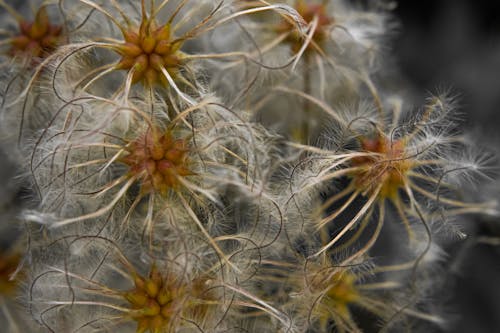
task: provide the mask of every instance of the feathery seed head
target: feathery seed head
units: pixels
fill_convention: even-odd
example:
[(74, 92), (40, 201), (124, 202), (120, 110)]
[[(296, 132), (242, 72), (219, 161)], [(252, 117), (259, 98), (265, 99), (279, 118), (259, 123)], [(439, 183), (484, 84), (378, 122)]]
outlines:
[(345, 306), (350, 303), (354, 302), (358, 297), (358, 292), (355, 288), (356, 276), (348, 272), (344, 274), (339, 273), (335, 274), (331, 277), (328, 290), (326, 294), (330, 299), (335, 300), (337, 305)]
[(157, 191), (162, 194), (166, 194), (169, 189), (176, 189), (180, 184), (178, 178), (195, 174), (188, 167), (189, 163), (187, 154), (189, 150), (188, 144), (186, 139), (176, 139), (170, 129), (163, 132), (159, 129), (149, 129), (137, 139), (131, 142), (126, 149), (128, 154), (120, 160), (129, 166), (129, 173), (131, 177), (139, 176), (142, 180), (141, 187), (143, 194), (152, 191)]
[(54, 51), (61, 43), (63, 38), (63, 28), (59, 25), (51, 23), (49, 16), (48, 17), (46, 6), (41, 6), (35, 14), (35, 19), (31, 22), (24, 20), (19, 20), (19, 34), (16, 36), (11, 38), (10, 43), (11, 47), (8, 53), (12, 56), (18, 56), (32, 58), (42, 58)]
[(123, 57), (116, 68), (132, 72), (132, 83), (143, 81), (148, 85), (160, 84), (164, 86), (170, 85), (162, 72), (162, 69), (167, 70), (171, 76), (175, 79), (181, 62), (182, 55), (179, 50), (183, 43), (182, 39), (176, 39), (172, 34), (170, 21), (162, 25), (158, 25), (154, 17), (149, 17), (145, 11), (144, 0), (142, 3), (142, 18), (139, 27), (130, 26), (127, 30), (123, 31), (124, 43), (116, 47), (117, 52)]
[(177, 315), (189, 311), (199, 316), (202, 316), (207, 313), (207, 305), (197, 303), (191, 298), (203, 295), (204, 299), (208, 300), (210, 295), (206, 290), (206, 284), (207, 280), (202, 279), (193, 281), (189, 284), (184, 281), (177, 281), (176, 277), (171, 274), (162, 274), (154, 264), (147, 278), (136, 274), (133, 278), (135, 288), (124, 293), (124, 297), (129, 303), (133, 310), (129, 314), (137, 323), (137, 333), (149, 332), (153, 333), (162, 332), (174, 323)]
[[(64, 256), (56, 259), (53, 255), (43, 264), (31, 283), (30, 292), (33, 313), (38, 315), (41, 324), (53, 331), (76, 331), (95, 332), (112, 327), (120, 332), (153, 333), (161, 333), (183, 331), (194, 327), (207, 328), (218, 325), (222, 316), (217, 312), (226, 302), (225, 297), (222, 293), (218, 273), (213, 270), (213, 257), (206, 252), (206, 246), (191, 238), (177, 242), (166, 252), (159, 247), (152, 251), (145, 252), (135, 243), (138, 239), (129, 240), (130, 245), (134, 244), (134, 249), (107, 238), (97, 236), (81, 236), (76, 238), (66, 237), (61, 239), (69, 243), (69, 247), (58, 241), (52, 243), (47, 254), (57, 248)], [(208, 255), (202, 259), (196, 255), (198, 250)], [(183, 252), (185, 241), (189, 243), (189, 252)], [(48, 260), (54, 264), (47, 264)]]
[[(219, 55), (206, 54), (200, 55), (184, 53), (181, 49), (186, 42), (194, 40), (204, 33), (213, 29), (215, 25), (224, 23), (224, 19), (216, 21), (223, 4), (214, 5), (209, 2), (191, 1), (165, 1), (158, 3), (144, 0), (126, 3), (115, 1), (107, 1), (103, 4), (90, 0), (80, 1), (110, 21), (112, 29), (98, 32), (92, 34), (87, 42), (71, 44), (67, 49), (70, 56), (86, 53), (91, 49), (111, 52), (112, 56), (103, 58), (102, 65), (95, 67), (74, 82), (75, 91), (81, 88), (84, 92), (91, 88), (93, 94), (97, 94), (98, 84), (103, 82), (110, 87), (117, 81), (110, 79), (117, 76), (123, 79), (117, 91), (108, 95), (123, 97), (127, 99), (137, 84), (142, 83), (141, 87), (149, 90), (150, 100), (154, 100), (154, 93), (159, 90), (166, 92), (175, 91), (180, 98), (192, 105), (195, 103), (191, 95), (203, 95), (204, 89), (198, 79), (198, 69), (194, 62), (207, 58), (219, 58)], [(56, 65), (59, 69), (67, 61), (66, 57)], [(77, 51), (69, 51), (72, 46), (76, 47)]]
[[(374, 266), (368, 262), (348, 259), (340, 263), (335, 263), (331, 258), (324, 256), (319, 261), (311, 262), (306, 267), (304, 279), (306, 283), (304, 293), (310, 295), (309, 302), (304, 303), (310, 325), (322, 332), (330, 331), (333, 327), (340, 332), (361, 332), (354, 308), (361, 309), (384, 322), (390, 321), (390, 325), (394, 325), (399, 320), (407, 320), (411, 317), (435, 322), (439, 322), (440, 318), (411, 309), (414, 305), (407, 304), (408, 309), (399, 310), (397, 303), (397, 292), (405, 289), (404, 285), (399, 282), (388, 277), (382, 279), (373, 277), (367, 280), (377, 269), (383, 270), (385, 268)], [(396, 320), (394, 314), (401, 311), (401, 316)]]
[[(493, 203), (485, 202), (466, 202), (459, 199), (457, 186), (446, 181), (446, 176), (469, 167), (457, 162), (452, 155), (457, 148), (466, 149), (468, 145), (454, 131), (455, 123), (449, 119), (454, 107), (453, 99), (445, 95), (432, 97), (420, 115), (413, 114), (410, 121), (400, 119), (400, 113), (395, 113), (392, 120), (386, 119), (381, 108), (378, 118), (373, 118), (367, 109), (366, 114), (350, 115), (336, 115), (330, 110), (324, 109), (335, 117), (341, 130), (334, 133), (333, 137), (338, 137), (338, 133), (344, 133), (344, 137), (337, 140), (337, 146), (325, 150), (312, 147), (306, 149), (317, 156), (307, 158), (299, 163), (304, 167), (314, 163), (313, 170), (317, 170), (307, 182), (298, 185), (299, 190), (293, 192), (293, 196), (321, 183), (326, 186), (334, 179), (346, 178), (350, 180), (346, 187), (328, 198), (318, 210), (327, 216), (318, 217), (316, 229), (322, 231), (324, 245), (315, 256), (334, 248), (342, 239), (347, 240), (351, 228), (360, 227), (346, 243), (352, 246), (361, 236), (373, 219), (374, 213), (378, 212), (376, 231), (358, 253), (367, 253), (376, 241), (384, 223), (386, 211), (394, 209), (406, 229), (409, 239), (415, 240), (413, 217), (425, 225), (438, 215), (440, 221), (458, 215), (490, 211)], [(347, 218), (349, 222), (338, 232), (331, 232), (329, 224), (341, 218)], [(353, 217), (348, 212), (360, 203), (355, 200), (364, 200), (362, 206)], [(441, 208), (441, 213), (433, 212), (432, 206)]]
[(356, 323), (351, 312), (353, 306), (363, 308), (369, 312), (373, 312), (371, 308), (367, 306), (369, 297), (360, 286), (362, 285), (361, 280), (363, 274), (368, 272), (362, 272), (356, 269), (336, 265), (330, 258), (324, 257), (321, 260), (307, 263), (304, 270), (295, 279), (298, 288), (302, 289), (304, 300), (302, 304), (298, 304), (298, 308), (308, 317), (307, 324), (309, 329), (315, 329), (322, 332), (330, 331), (333, 325), (341, 332), (350, 332), (359, 331)]
[(360, 294), (356, 287), (357, 277), (352, 273), (347, 271), (343, 272), (337, 272), (327, 278), (326, 280), (318, 281), (319, 283), (316, 287), (323, 290), (324, 294), (320, 302), (318, 309), (318, 318), (321, 324), (321, 327), (326, 328), (331, 317), (332, 310), (345, 320), (348, 320), (352, 317), (348, 306), (351, 306), (360, 300)]
[(352, 165), (359, 168), (350, 175), (353, 178), (355, 187), (362, 192), (368, 192), (372, 190), (375, 185), (381, 185), (378, 200), (383, 200), (387, 198), (392, 199), (398, 195), (398, 190), (404, 187), (406, 174), (411, 169), (414, 164), (411, 159), (407, 159), (405, 155), (405, 141), (402, 139), (392, 141), (383, 134), (379, 132), (374, 138), (366, 137), (360, 137), (359, 141), (364, 152), (374, 153), (374, 156), (367, 156), (357, 157), (352, 160)]

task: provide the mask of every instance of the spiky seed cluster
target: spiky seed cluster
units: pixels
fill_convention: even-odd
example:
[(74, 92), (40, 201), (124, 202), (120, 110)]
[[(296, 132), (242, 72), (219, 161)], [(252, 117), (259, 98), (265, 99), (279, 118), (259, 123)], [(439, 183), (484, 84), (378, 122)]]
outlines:
[[(449, 189), (453, 187), (443, 181), (445, 168), (462, 169), (466, 167), (452, 156), (441, 153), (445, 151), (451, 151), (456, 146), (466, 146), (467, 144), (454, 135), (447, 133), (452, 126), (448, 118), (453, 106), (452, 99), (442, 95), (430, 99), (417, 125), (398, 123), (399, 115), (394, 115), (393, 123), (388, 125), (381, 115), (371, 115), (369, 109), (358, 115), (348, 115), (346, 119), (335, 116), (340, 124), (340, 133), (350, 133), (339, 141), (343, 144), (352, 139), (359, 147), (355, 150), (345, 147), (343, 155), (332, 154), (327, 150), (314, 152), (330, 160), (330, 164), (321, 159), (311, 167), (318, 176), (310, 178), (321, 183), (348, 176), (351, 182), (340, 191), (331, 195), (320, 207), (322, 216), (316, 221), (318, 230), (323, 230), (324, 235), (329, 235), (330, 241), (323, 239), (325, 244), (316, 254), (324, 253), (351, 235), (350, 244), (357, 242), (370, 224), (372, 214), (378, 211), (378, 220), (375, 231), (361, 252), (367, 252), (377, 239), (384, 222), (387, 202), (391, 202), (395, 208), (395, 212), (404, 226), (410, 239), (414, 239), (415, 233), (413, 219), (420, 220), (428, 229), (428, 224), (436, 215), (430, 207), (435, 204), (448, 209), (441, 216), (452, 217), (491, 208), (490, 204), (486, 203), (465, 202), (455, 198), (456, 193), (452, 191), (442, 191), (443, 187)], [(350, 217), (347, 224), (332, 235), (329, 230), (337, 218), (345, 217), (357, 204), (355, 200), (364, 200), (363, 204), (356, 214)], [(299, 193), (311, 186), (301, 186)], [(351, 232), (351, 228), (359, 226), (357, 232)], [(337, 207), (330, 211), (332, 205)]]
[(138, 28), (128, 28), (129, 30), (123, 32), (124, 43), (116, 47), (117, 52), (123, 57), (116, 66), (119, 69), (128, 70), (132, 75), (132, 82), (135, 83), (142, 81), (150, 86), (158, 84), (168, 87), (169, 83), (162, 71), (167, 70), (174, 80), (178, 75), (179, 68), (182, 63), (182, 52), (179, 51), (184, 41), (179, 39), (175, 39), (171, 32), (171, 23), (169, 22), (159, 27), (154, 17), (148, 17), (143, 8), (142, 20)]
[(319, 276), (315, 276), (311, 282), (314, 289), (322, 294), (321, 298), (318, 303), (316, 310), (316, 316), (320, 327), (325, 330), (329, 327), (331, 321), (333, 320), (337, 326), (342, 327), (342, 321), (346, 321), (350, 326), (352, 321), (351, 309), (360, 300), (361, 296), (356, 286), (357, 277), (352, 273), (347, 270), (337, 272), (333, 274), (327, 274), (318, 271)]
[(184, 281), (176, 279), (173, 274), (162, 275), (154, 264), (147, 278), (137, 275), (133, 277), (135, 288), (125, 293), (124, 298), (129, 302), (132, 309), (130, 315), (137, 323), (137, 333), (143, 333), (147, 332), (156, 333), (164, 332), (169, 327), (175, 327), (175, 323), (179, 321), (179, 317), (187, 314), (191, 312), (200, 315), (206, 312), (209, 305), (203, 304), (201, 299), (195, 300), (202, 295), (207, 304), (210, 298), (210, 293), (206, 291), (205, 281), (201, 279), (188, 284)]
[(364, 193), (369, 196), (374, 189), (381, 185), (378, 196), (378, 200), (391, 199), (395, 199), (399, 192), (405, 185), (407, 174), (416, 164), (406, 152), (404, 139), (392, 140), (379, 132), (373, 138), (369, 137), (359, 137), (359, 141), (362, 151), (370, 154), (362, 157), (353, 158), (352, 163), (356, 168), (352, 173), (353, 182), (357, 190)]
[(63, 27), (60, 25), (52, 24), (48, 15), (47, 12), (46, 6), (42, 6), (36, 11), (34, 22), (22, 21), (19, 22), (19, 35), (12, 38), (10, 42), (11, 46), (9, 53), (12, 56), (16, 56), (34, 58), (42, 58), (53, 52), (62, 42), (63, 36)]
[(187, 140), (180, 138), (176, 139), (173, 134), (172, 130), (163, 131), (158, 128), (154, 129), (149, 129), (140, 137), (126, 146), (127, 154), (120, 160), (129, 166), (129, 173), (131, 177), (139, 177), (141, 184), (141, 192), (146, 193), (154, 191), (165, 195), (171, 189), (177, 189), (180, 185), (179, 177), (184, 177), (194, 174), (189, 168), (189, 161), (188, 159), (189, 149)]
[[(331, 330), (333, 327), (340, 332), (356, 332), (361, 331), (360, 326), (355, 317), (355, 308), (360, 309), (382, 320), (394, 314), (397, 310), (393, 309), (391, 303), (386, 300), (384, 294), (387, 290), (384, 285), (376, 282), (363, 282), (361, 277), (364, 273), (347, 268), (340, 268), (328, 267), (323, 264), (314, 268), (306, 274), (310, 276), (305, 280), (308, 281), (312, 292), (315, 298), (315, 303), (312, 310), (311, 316), (316, 322), (316, 327), (322, 332)], [(390, 281), (387, 286), (391, 285)]]

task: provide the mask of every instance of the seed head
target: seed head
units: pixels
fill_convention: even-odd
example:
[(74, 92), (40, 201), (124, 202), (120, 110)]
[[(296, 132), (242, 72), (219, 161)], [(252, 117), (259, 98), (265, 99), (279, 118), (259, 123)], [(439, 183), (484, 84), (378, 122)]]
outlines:
[(401, 312), (400, 320), (408, 320), (412, 317), (433, 322), (440, 322), (441, 318), (412, 309), (413, 305), (408, 304), (408, 309), (399, 310), (397, 299), (402, 296), (398, 293), (405, 290), (405, 286), (399, 280), (394, 280), (387, 275), (384, 280), (377, 278), (371, 278), (373, 271), (379, 269), (383, 271), (384, 267), (377, 267), (367, 263), (365, 258), (364, 264), (357, 263), (352, 267), (343, 266), (348, 262), (351, 264), (355, 262), (348, 259), (342, 263), (336, 264), (329, 258), (324, 257), (320, 262), (311, 262), (305, 271), (305, 280), (307, 284), (305, 293), (311, 293), (312, 304), (304, 302), (305, 307), (311, 306), (307, 314), (310, 319), (314, 319), (314, 325), (319, 331), (324, 332), (330, 331), (332, 327), (341, 332), (362, 332), (356, 319), (354, 308), (360, 309), (383, 322), (390, 321), (392, 326), (396, 320), (394, 313)]
[(19, 21), (19, 34), (11, 39), (10, 43), (11, 47), (8, 53), (12, 56), (17, 56), (33, 58), (42, 58), (54, 51), (61, 43), (63, 38), (63, 31), (62, 26), (51, 23), (50, 19), (47, 13), (46, 6), (41, 6), (36, 13), (34, 21), (30, 22), (26, 20)]
[(171, 32), (171, 22), (159, 26), (154, 17), (148, 17), (143, 5), (142, 17), (139, 28), (132, 26), (123, 32), (124, 43), (116, 47), (117, 51), (122, 57), (121, 61), (118, 63), (117, 68), (129, 71), (133, 71), (132, 82), (135, 83), (142, 81), (151, 86), (157, 84), (168, 86), (169, 84), (161, 69), (167, 70), (174, 80), (177, 75), (179, 67), (182, 63), (182, 55), (180, 51), (183, 41), (175, 38)]
[(137, 323), (137, 328), (136, 332), (140, 333), (149, 332), (153, 333), (162, 332), (168, 327), (170, 327), (176, 322), (176, 316), (184, 313), (185, 316), (187, 310), (199, 316), (207, 313), (207, 305), (197, 303), (189, 298), (197, 295), (202, 296), (208, 300), (210, 294), (205, 291), (205, 284), (203, 279), (192, 281), (189, 285), (182, 281), (177, 281), (174, 275), (162, 275), (154, 264), (148, 277), (144, 277), (137, 275), (133, 277), (135, 288), (124, 293), (124, 297), (128, 302), (133, 310), (129, 314)]
[[(209, 253), (201, 263), (191, 255), (178, 251), (183, 248), (184, 241), (172, 243), (168, 242), (169, 251), (165, 251), (159, 247), (154, 250), (153, 256), (161, 255), (163, 259), (154, 259), (144, 252), (132, 253), (142, 248), (135, 243), (133, 250), (105, 237), (81, 236), (75, 239), (68, 237), (62, 238), (70, 242), (69, 248), (58, 241), (51, 244), (47, 253), (58, 249), (59, 258), (54, 255), (49, 259), (53, 264), (49, 266), (43, 262), (31, 283), (30, 292), (33, 313), (40, 319), (40, 323), (53, 331), (60, 332), (73, 331), (83, 327), (89, 327), (84, 331), (97, 332), (105, 328), (113, 327), (119, 332), (156, 333), (187, 331), (193, 326), (206, 328), (217, 324), (217, 320), (223, 316), (215, 314), (225, 302), (218, 276), (211, 268), (214, 259)], [(189, 238), (190, 251), (206, 251), (206, 246)], [(208, 267), (200, 267), (207, 262), (211, 262)]]
[(374, 153), (374, 155), (359, 157), (352, 159), (352, 165), (359, 168), (351, 174), (354, 182), (354, 186), (361, 192), (368, 192), (377, 186), (381, 185), (378, 196), (379, 200), (390, 199), (394, 199), (398, 194), (398, 190), (404, 187), (407, 172), (412, 169), (414, 164), (411, 159), (406, 158), (405, 148), (405, 141), (402, 139), (392, 141), (382, 133), (380, 132), (373, 138), (363, 136), (359, 138), (359, 142), (363, 151), (369, 153)]
[(188, 154), (189, 150), (188, 143), (186, 138), (176, 139), (171, 130), (163, 131), (157, 128), (148, 130), (138, 138), (130, 143), (126, 149), (128, 154), (121, 161), (129, 166), (129, 172), (131, 177), (141, 175), (141, 189), (143, 193), (147, 193), (151, 191), (156, 191), (162, 194), (166, 194), (169, 189), (177, 189), (180, 184), (178, 177), (183, 177), (195, 174), (189, 170)]
[[(332, 313), (337, 314), (333, 317), (337, 316), (348, 322), (352, 321), (349, 307), (358, 303), (362, 298), (356, 286), (357, 278), (352, 272), (346, 271), (340, 271), (331, 275), (325, 280), (321, 277), (316, 275), (316, 280), (320, 280), (320, 281), (312, 281), (313, 285), (316, 282), (318, 285), (312, 287), (322, 291), (324, 293), (316, 310), (319, 322), (322, 329), (327, 329), (329, 323), (332, 318)], [(341, 325), (340, 321), (337, 325)]]
[[(381, 112), (377, 118), (368, 109), (357, 115), (337, 116), (332, 111), (328, 111), (341, 124), (331, 135), (341, 142), (341, 147), (337, 146), (325, 150), (314, 148), (309, 150), (322, 158), (305, 159), (300, 165), (314, 164), (309, 169), (316, 170), (311, 178), (326, 185), (333, 179), (350, 179), (345, 188), (331, 196), (321, 205), (317, 228), (322, 231), (325, 245), (315, 255), (321, 254), (339, 244), (340, 240), (352, 236), (347, 243), (351, 245), (359, 241), (370, 222), (376, 220), (376, 231), (362, 248), (361, 253), (369, 251), (377, 239), (384, 222), (386, 209), (394, 209), (407, 232), (410, 240), (415, 241), (414, 225), (418, 222), (426, 226), (438, 215), (441, 222), (449, 217), (479, 212), (490, 211), (494, 203), (468, 202), (460, 200), (456, 186), (446, 181), (445, 177), (454, 170), (470, 169), (454, 157), (453, 151), (460, 147), (466, 150), (468, 145), (453, 130), (455, 123), (450, 120), (454, 107), (452, 98), (445, 96), (436, 96), (429, 101), (421, 114), (412, 115), (413, 121), (400, 120), (399, 115), (395, 115), (390, 124)], [(329, 224), (343, 218), (349, 218), (346, 226), (341, 228), (339, 232), (331, 232)], [(308, 185), (299, 185), (298, 193), (317, 184), (312, 182)], [(356, 214), (350, 215), (349, 210), (359, 206), (360, 200), (364, 201), (361, 208), (356, 208)], [(440, 208), (441, 213), (435, 213), (432, 206)], [(349, 231), (358, 225), (360, 229), (353, 233)], [(337, 138), (341, 132), (345, 133), (344, 138)], [(344, 154), (339, 154), (340, 149), (344, 149)]]

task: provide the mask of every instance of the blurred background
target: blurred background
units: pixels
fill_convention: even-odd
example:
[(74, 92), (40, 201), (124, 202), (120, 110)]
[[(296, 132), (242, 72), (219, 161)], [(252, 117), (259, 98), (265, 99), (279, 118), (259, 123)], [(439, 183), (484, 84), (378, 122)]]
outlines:
[[(465, 127), (474, 134), (483, 145), (500, 151), (500, 16), (498, 11), (500, 1), (484, 0), (422, 0), (416, 1), (400, 0), (395, 12), (400, 21), (399, 33), (392, 47), (399, 69), (405, 77), (405, 84), (410, 84), (412, 91), (423, 94), (417, 97), (417, 103), (422, 102), (427, 92), (432, 92), (439, 88), (450, 88), (460, 96), (461, 111), (464, 113)], [(451, 321), (445, 332), (500, 332), (500, 246), (497, 241), (500, 236), (500, 218), (476, 218), (476, 222), (468, 231), (469, 236), (467, 240), (457, 243), (450, 243), (447, 249), (450, 261), (447, 268), (441, 295), (437, 295), (442, 301), (445, 313)], [(500, 183), (495, 183), (482, 189), (485, 197), (491, 199), (500, 198)]]
[(401, 22), (400, 33), (395, 42), (394, 49), (401, 70), (418, 91), (427, 91), (439, 86), (449, 86), (461, 95), (463, 109), (469, 116), (469, 128), (478, 125), (496, 135), (497, 140), (500, 136), (496, 133), (500, 118), (498, 110), (500, 103), (500, 17), (497, 10), (500, 6), (500, 1), (482, 0), (430, 0), (408, 1), (400, 0), (395, 11)]

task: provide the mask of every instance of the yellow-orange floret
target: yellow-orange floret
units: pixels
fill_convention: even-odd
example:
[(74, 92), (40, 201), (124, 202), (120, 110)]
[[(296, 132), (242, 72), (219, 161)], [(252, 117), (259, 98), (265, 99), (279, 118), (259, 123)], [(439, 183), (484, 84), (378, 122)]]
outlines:
[(188, 146), (188, 141), (184, 138), (176, 139), (171, 130), (163, 131), (159, 129), (149, 129), (147, 132), (131, 143), (126, 148), (128, 154), (120, 160), (129, 166), (129, 173), (131, 177), (138, 176), (141, 182), (141, 192), (146, 193), (154, 191), (165, 195), (171, 189), (177, 189), (181, 183), (178, 177), (183, 177), (195, 174), (189, 168), (188, 154), (190, 150)]
[(122, 57), (116, 68), (126, 70), (132, 73), (132, 83), (143, 82), (150, 86), (158, 84), (168, 87), (169, 83), (163, 71), (167, 71), (170, 76), (174, 79), (178, 76), (178, 72), (182, 62), (182, 54), (180, 51), (183, 41), (172, 36), (170, 22), (160, 27), (154, 20), (149, 18), (143, 13), (141, 24), (138, 28), (131, 28), (127, 31), (123, 31), (124, 43), (117, 46), (116, 50)]
[(328, 285), (328, 289), (322, 301), (323, 305), (329, 308), (334, 308), (341, 316), (346, 318), (350, 317), (349, 306), (355, 304), (359, 300), (360, 296), (355, 284), (357, 279), (356, 276), (348, 272), (341, 272), (333, 275), (329, 281)]
[(207, 289), (206, 283), (210, 280), (200, 279), (189, 282), (184, 281), (177, 278), (172, 274), (168, 274), (162, 275), (154, 264), (147, 278), (137, 275), (133, 276), (135, 288), (124, 293), (123, 296), (128, 302), (132, 310), (129, 314), (137, 323), (136, 333), (143, 333), (147, 332), (156, 333), (164, 332), (177, 326), (180, 317), (189, 317), (193, 319), (198, 319), (206, 315), (212, 294)]
[(391, 140), (380, 132), (375, 138), (361, 137), (359, 141), (361, 145), (362, 151), (374, 154), (370, 156), (353, 158), (352, 164), (359, 168), (351, 174), (356, 188), (362, 192), (368, 192), (381, 186), (378, 196), (379, 200), (390, 199), (395, 199), (400, 189), (404, 187), (408, 171), (414, 167), (414, 163), (406, 154), (406, 145), (404, 139), (395, 140)]
[(42, 6), (37, 12), (33, 22), (29, 22), (24, 20), (19, 22), (19, 34), (11, 39), (10, 43), (11, 47), (9, 53), (12, 56), (16, 56), (34, 58), (43, 58), (51, 53), (61, 44), (63, 37), (63, 31), (62, 26), (51, 24), (50, 20), (47, 14), (46, 7)]
[(312, 314), (317, 320), (322, 332), (330, 329), (333, 320), (338, 327), (348, 324), (347, 326), (354, 327), (351, 311), (351, 307), (355, 306), (363, 308), (367, 298), (358, 287), (359, 277), (351, 271), (342, 269), (341, 270), (326, 266), (324, 264), (333, 265), (329, 260), (321, 264), (312, 266), (308, 280), (310, 289), (314, 294), (318, 294)]
[[(312, 37), (312, 42), (318, 46), (321, 46), (328, 36), (328, 28), (333, 22), (333, 17), (328, 16), (325, 3), (319, 4), (308, 3), (303, 0), (297, 0), (294, 6), (295, 10), (301, 15), (305, 22), (309, 24), (317, 17), (317, 25)], [(290, 22), (284, 20), (277, 28), (277, 32), (290, 32), (286, 40), (291, 46), (293, 52), (298, 52), (304, 44), (304, 36), (297, 31), (296, 27)], [(306, 51), (310, 51), (314, 48), (309, 44)]]

